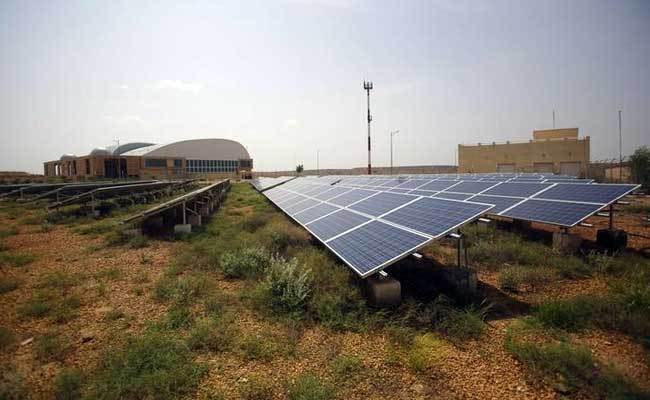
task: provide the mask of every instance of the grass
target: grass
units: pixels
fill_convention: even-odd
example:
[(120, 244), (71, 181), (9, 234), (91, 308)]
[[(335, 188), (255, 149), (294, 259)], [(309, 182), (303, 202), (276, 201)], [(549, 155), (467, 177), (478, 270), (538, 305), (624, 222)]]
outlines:
[(277, 344), (272, 341), (271, 338), (254, 334), (246, 334), (241, 340), (239, 344), (240, 352), (243, 358), (248, 361), (256, 360), (269, 361), (273, 359), (278, 352)]
[(458, 343), (480, 338), (485, 331), (486, 327), (484, 320), (492, 305), (483, 303), (477, 305), (470, 305), (462, 309), (455, 308), (449, 299), (440, 295), (432, 305), (432, 317), (435, 328), (441, 331), (451, 340)]
[(84, 378), (81, 372), (77, 369), (65, 369), (54, 379), (54, 396), (56, 400), (73, 400), (81, 398)]
[(425, 334), (414, 337), (412, 346), (408, 352), (407, 361), (409, 367), (414, 371), (420, 373), (424, 373), (435, 366), (439, 362), (440, 362), (449, 351), (448, 345), (442, 340), (430, 333)]
[(4, 368), (0, 368), (0, 399), (14, 400), (15, 399), (27, 399), (29, 394), (28, 387), (23, 376), (19, 373), (15, 367), (14, 368), (8, 363)]
[(332, 360), (332, 369), (337, 378), (342, 379), (346, 379), (351, 376), (356, 375), (361, 371), (363, 367), (363, 363), (362, 359), (357, 356), (353, 355), (341, 355)]
[(172, 330), (185, 329), (190, 328), (194, 323), (194, 317), (190, 309), (185, 305), (176, 305), (168, 311), (165, 323), (167, 328)]
[(206, 293), (207, 287), (207, 283), (204, 277), (200, 274), (195, 273), (182, 276), (166, 275), (159, 279), (154, 288), (154, 297), (159, 301), (173, 301), (180, 304), (192, 304)]
[(273, 399), (273, 388), (270, 382), (263, 378), (257, 376), (253, 376), (248, 378), (240, 384), (238, 389), (242, 399), (247, 400), (268, 400)]
[(17, 289), (19, 287), (20, 283), (18, 279), (12, 277), (8, 277), (6, 276), (1, 278), (0, 279), (0, 294), (2, 294), (10, 292)]
[(24, 317), (41, 318), (50, 316), (55, 323), (65, 323), (77, 317), (77, 310), (81, 304), (81, 300), (80, 296), (74, 293), (70, 294), (63, 294), (57, 290), (44, 290), (42, 289), (35, 292), (31, 298), (24, 303), (18, 308), (18, 312)]
[(33, 254), (25, 252), (16, 253), (0, 252), (0, 266), (4, 266), (21, 267), (29, 264), (33, 262), (36, 258)]
[(0, 326), (0, 351), (5, 349), (14, 344), (16, 340), (16, 336), (14, 332), (10, 329), (6, 327), (2, 326)]
[(230, 278), (250, 278), (258, 276), (264, 273), (271, 263), (271, 256), (263, 247), (247, 247), (245, 248), (226, 252), (219, 258), (219, 266), (225, 277)]
[(302, 374), (297, 377), (294, 383), (289, 386), (289, 400), (325, 400), (334, 398), (334, 390), (329, 386), (321, 382), (317, 376), (308, 373), (306, 374)]
[(502, 269), (499, 273), (498, 279), (499, 285), (502, 289), (510, 291), (517, 292), (523, 287), (527, 287), (532, 291), (551, 282), (557, 278), (557, 271), (547, 267), (536, 267), (510, 266)]
[(138, 337), (130, 337), (123, 348), (113, 349), (105, 354), (99, 369), (91, 379), (89, 390), (89, 398), (113, 399), (137, 399), (146, 398), (175, 399), (185, 397), (194, 392), (201, 379), (207, 371), (207, 367), (195, 361), (194, 356), (186, 345), (164, 333), (155, 330), (151, 330)]
[(53, 332), (49, 332), (36, 339), (35, 348), (37, 358), (43, 362), (50, 362), (54, 361), (63, 362), (71, 349), (69, 341), (59, 334)]
[(1, 229), (0, 232), (0, 238), (6, 238), (8, 237), (17, 235), (19, 232), (18, 228), (14, 226), (13, 226), (6, 229)]
[(205, 318), (198, 321), (189, 333), (187, 340), (187, 345), (194, 350), (220, 352), (231, 350), (234, 345), (236, 337), (238, 333), (229, 320), (221, 318), (217, 319), (213, 318)]
[(650, 214), (650, 204), (632, 204), (625, 206), (623, 209), (624, 212), (629, 213), (646, 214)]

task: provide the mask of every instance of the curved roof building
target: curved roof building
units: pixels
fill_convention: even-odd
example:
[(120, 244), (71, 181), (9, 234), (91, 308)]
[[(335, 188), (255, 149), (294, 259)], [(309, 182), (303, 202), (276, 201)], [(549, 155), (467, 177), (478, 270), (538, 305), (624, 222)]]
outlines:
[(89, 155), (81, 157), (66, 155), (59, 160), (45, 163), (45, 176), (59, 175), (78, 177), (105, 177), (114, 178), (129, 177), (152, 178), (171, 178), (200, 175), (237, 176), (243, 175), (248, 176), (252, 169), (252, 160), (246, 148), (238, 142), (230, 139), (210, 138), (179, 141), (167, 144), (154, 144), (143, 142), (134, 142), (121, 145), (111, 150), (100, 147), (93, 150)]

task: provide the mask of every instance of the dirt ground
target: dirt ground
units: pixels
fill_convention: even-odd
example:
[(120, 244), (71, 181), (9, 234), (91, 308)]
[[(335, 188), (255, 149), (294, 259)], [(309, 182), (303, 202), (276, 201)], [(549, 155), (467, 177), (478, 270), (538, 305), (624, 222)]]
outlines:
[[(16, 220), (0, 214), (0, 227), (18, 226), (19, 234), (2, 239), (10, 250), (36, 254), (36, 260), (27, 266), (0, 268), (0, 276), (16, 277), (20, 283), (19, 289), (0, 295), (0, 325), (14, 330), (17, 342), (0, 353), (0, 364), (18, 370), (25, 378), (32, 399), (52, 399), (52, 380), (63, 368), (76, 367), (87, 372), (95, 368), (104, 350), (125, 332), (139, 333), (148, 322), (158, 320), (167, 310), (167, 306), (155, 301), (151, 295), (154, 284), (172, 259), (184, 249), (185, 243), (152, 240), (150, 246), (140, 249), (104, 246), (102, 238), (77, 234), (70, 227), (56, 226), (50, 231), (42, 231), (39, 226), (21, 225)], [(481, 339), (458, 345), (448, 343), (434, 369), (418, 375), (393, 358), (406, 356), (395, 349), (386, 334), (336, 332), (320, 326), (308, 327), (297, 340), (295, 357), (278, 357), (269, 361), (247, 361), (228, 353), (200, 357), (212, 367), (196, 393), (196, 398), (203, 399), (217, 389), (229, 398), (239, 398), (238, 385), (252, 376), (260, 376), (273, 382), (278, 398), (284, 398), (282, 385), (286, 378), (304, 371), (321, 371), (326, 380), (331, 374), (326, 366), (336, 354), (357, 355), (363, 362), (363, 370), (337, 389), (337, 399), (558, 399), (563, 396), (517, 362), (504, 348), (504, 338), (511, 319), (490, 320), (486, 333)], [(48, 318), (25, 318), (18, 313), (18, 307), (30, 298), (44, 277), (55, 271), (65, 271), (81, 278), (81, 283), (70, 290), (80, 295), (82, 302), (76, 318), (58, 325)], [(645, 388), (650, 391), (650, 359), (641, 345), (618, 333), (594, 330), (571, 336), (578, 343), (586, 345), (599, 357), (614, 364)], [(559, 280), (533, 293), (503, 294), (523, 303), (536, 304), (546, 299), (605, 291), (606, 283), (598, 278), (580, 280)], [(35, 340), (52, 330), (69, 340), (70, 348), (61, 361), (42, 362), (35, 354)], [(259, 320), (251, 312), (238, 315), (235, 322), (240, 329), (252, 332), (282, 332), (282, 328)], [(616, 225), (643, 235), (650, 235), (650, 230), (640, 215), (617, 215)], [(575, 229), (585, 238), (594, 240), (596, 228), (608, 223), (606, 218), (591, 218), (596, 227)], [(497, 292), (496, 273), (479, 272), (479, 280)], [(223, 281), (214, 290), (235, 294), (240, 288), (237, 283)], [(631, 237), (630, 246), (641, 248), (648, 245), (647, 239)], [(124, 316), (109, 321), (107, 314), (120, 310)]]

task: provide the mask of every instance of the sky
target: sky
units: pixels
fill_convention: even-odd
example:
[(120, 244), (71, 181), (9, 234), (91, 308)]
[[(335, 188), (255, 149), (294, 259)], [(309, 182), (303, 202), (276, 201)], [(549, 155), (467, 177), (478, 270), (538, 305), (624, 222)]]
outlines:
[(367, 155), (366, 96), (363, 79), (375, 83), (371, 95), (373, 166), (388, 166), (390, 161), (390, 131), (399, 129), (393, 146), (395, 165), (455, 164), (457, 144), (530, 139), (534, 129), (552, 128), (552, 110), (556, 110), (556, 127), (579, 127), (581, 136), (591, 136), (591, 161), (618, 157), (618, 110), (623, 110), (623, 154), (631, 154), (637, 146), (650, 145), (650, 1), (531, 1), (378, 1), (368, 0), (160, 1), (1, 1), (0, 8), (0, 170), (18, 170), (42, 173), (42, 161), (58, 159), (63, 153), (88, 154), (93, 148), (132, 141), (167, 143), (183, 139), (223, 137), (240, 141), (253, 157), (255, 170), (291, 170), (300, 162), (308, 169), (315, 168), (318, 150), (321, 168), (365, 167)]

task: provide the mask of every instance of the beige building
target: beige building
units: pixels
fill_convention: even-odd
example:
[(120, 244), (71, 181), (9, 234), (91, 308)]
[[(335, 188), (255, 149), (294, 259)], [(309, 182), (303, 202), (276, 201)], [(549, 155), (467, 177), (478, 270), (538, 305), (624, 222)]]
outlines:
[(523, 142), (513, 142), (497, 143), (470, 145), (458, 145), (458, 151), (459, 173), (471, 172), (480, 173), (505, 172), (533, 172), (552, 173), (579, 176), (585, 176), (589, 164), (590, 156), (590, 137), (579, 138), (578, 128), (569, 128), (567, 129), (537, 130), (533, 132), (533, 139)]
[(44, 163), (44, 176), (59, 176), (76, 180), (103, 178), (140, 178), (167, 179), (183, 177), (204, 177), (211, 178), (224, 177), (233, 178), (250, 176), (253, 166), (253, 161), (245, 147), (236, 141), (224, 139), (196, 139), (161, 145), (147, 143), (129, 143), (113, 149), (99, 148), (95, 149), (85, 156), (77, 156), (70, 154), (63, 155), (59, 160)]

